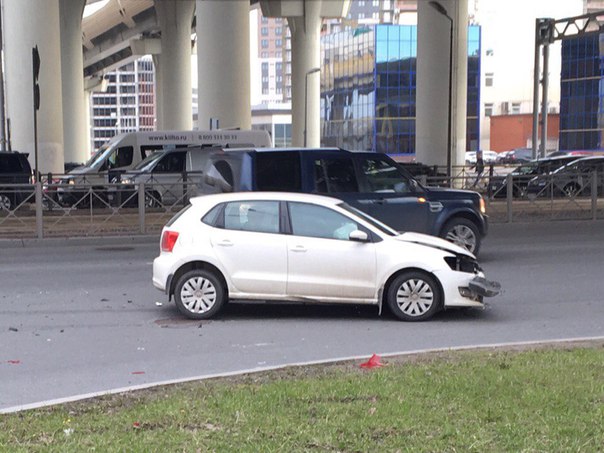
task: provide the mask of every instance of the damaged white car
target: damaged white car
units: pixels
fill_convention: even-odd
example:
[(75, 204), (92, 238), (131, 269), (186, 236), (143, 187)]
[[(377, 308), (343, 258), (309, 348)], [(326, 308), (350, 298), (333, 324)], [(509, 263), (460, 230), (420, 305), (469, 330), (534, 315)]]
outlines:
[(411, 321), (426, 320), (442, 309), (453, 307), (483, 307), (483, 299), (500, 293), (500, 284), (486, 280), (474, 256), (462, 248), (442, 239), (417, 233), (399, 233), (337, 199), (315, 195), (274, 192), (245, 192), (196, 197), (163, 228), (161, 239), (161, 253), (153, 262), (153, 285), (175, 301), (181, 314), (193, 319), (207, 319), (217, 314), (229, 300), (287, 301), (292, 302), (369, 304), (388, 307), (400, 320)]

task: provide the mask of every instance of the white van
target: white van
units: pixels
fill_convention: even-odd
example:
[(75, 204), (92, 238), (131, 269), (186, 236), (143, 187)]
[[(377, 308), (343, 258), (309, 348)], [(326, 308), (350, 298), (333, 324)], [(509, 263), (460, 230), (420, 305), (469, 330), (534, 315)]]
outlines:
[(215, 130), (211, 131), (169, 131), (147, 132), (133, 132), (116, 135), (98, 150), (94, 154), (84, 165), (71, 171), (70, 174), (99, 173), (115, 170), (125, 171), (133, 168), (140, 162), (155, 151), (171, 149), (193, 145), (199, 146), (254, 147), (271, 147), (272, 143), (268, 132), (251, 130)]
[[(94, 154), (85, 164), (72, 170), (64, 177), (59, 180), (59, 184), (56, 190), (58, 200), (61, 204), (68, 205), (80, 203), (82, 196), (86, 195), (91, 185), (101, 186), (108, 183), (117, 183), (120, 179), (120, 174), (132, 169), (149, 156), (156, 152), (189, 146), (206, 147), (268, 147), (272, 146), (271, 138), (267, 131), (255, 130), (212, 130), (208, 131), (175, 131), (133, 132), (116, 135), (98, 150)], [(100, 186), (95, 189), (100, 191)]]

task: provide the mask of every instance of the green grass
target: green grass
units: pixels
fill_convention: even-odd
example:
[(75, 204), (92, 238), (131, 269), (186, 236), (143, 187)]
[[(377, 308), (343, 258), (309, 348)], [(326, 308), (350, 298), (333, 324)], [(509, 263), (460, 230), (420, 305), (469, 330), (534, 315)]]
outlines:
[(364, 370), (357, 363), (288, 369), (239, 377), (192, 383), (106, 397), (59, 406), (0, 416), (0, 451), (100, 451), (192, 451), (238, 451), (261, 452), (322, 451), (369, 452), (394, 451), (557, 452), (604, 452), (604, 348), (599, 344), (591, 347), (555, 350), (454, 352), (388, 360), (388, 365), (380, 369)]

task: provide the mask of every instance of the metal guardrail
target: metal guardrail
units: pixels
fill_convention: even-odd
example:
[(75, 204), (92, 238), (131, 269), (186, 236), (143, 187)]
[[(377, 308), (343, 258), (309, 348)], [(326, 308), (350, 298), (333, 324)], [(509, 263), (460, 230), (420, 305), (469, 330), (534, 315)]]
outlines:
[[(188, 204), (190, 198), (198, 194), (199, 175), (184, 174), (167, 183), (151, 177), (145, 182), (130, 184), (126, 182), (106, 184), (95, 183), (91, 181), (68, 185), (48, 175), (37, 184), (3, 184), (0, 188), (0, 202), (3, 194), (9, 199), (10, 208), (0, 204), (0, 238), (36, 238), (157, 234), (173, 215)], [(596, 220), (604, 218), (604, 176), (593, 173), (587, 178), (583, 175), (546, 175), (538, 178), (538, 185), (533, 177), (512, 176), (505, 167), (479, 175), (465, 168), (456, 169), (452, 179), (442, 176), (417, 178), (425, 185), (475, 190), (482, 193), (487, 205), (487, 212), (492, 222), (540, 221), (570, 219)]]

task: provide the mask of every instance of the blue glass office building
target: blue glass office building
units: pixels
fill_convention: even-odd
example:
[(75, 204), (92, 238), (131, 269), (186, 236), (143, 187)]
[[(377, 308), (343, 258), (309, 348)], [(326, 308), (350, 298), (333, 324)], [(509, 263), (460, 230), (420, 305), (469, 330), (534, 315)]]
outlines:
[[(321, 89), (321, 140), (323, 146), (337, 146), (353, 150), (370, 150), (392, 154), (415, 154), (417, 26), (375, 25), (333, 33), (322, 38), (321, 52), (322, 58)], [(468, 30), (468, 59), (467, 150), (476, 150), (479, 142), (480, 70), (480, 26), (470, 26)]]
[(604, 36), (596, 34), (581, 37), (562, 40), (562, 47), (559, 146), (559, 150), (591, 150), (603, 148), (602, 143), (602, 129), (604, 122)]

